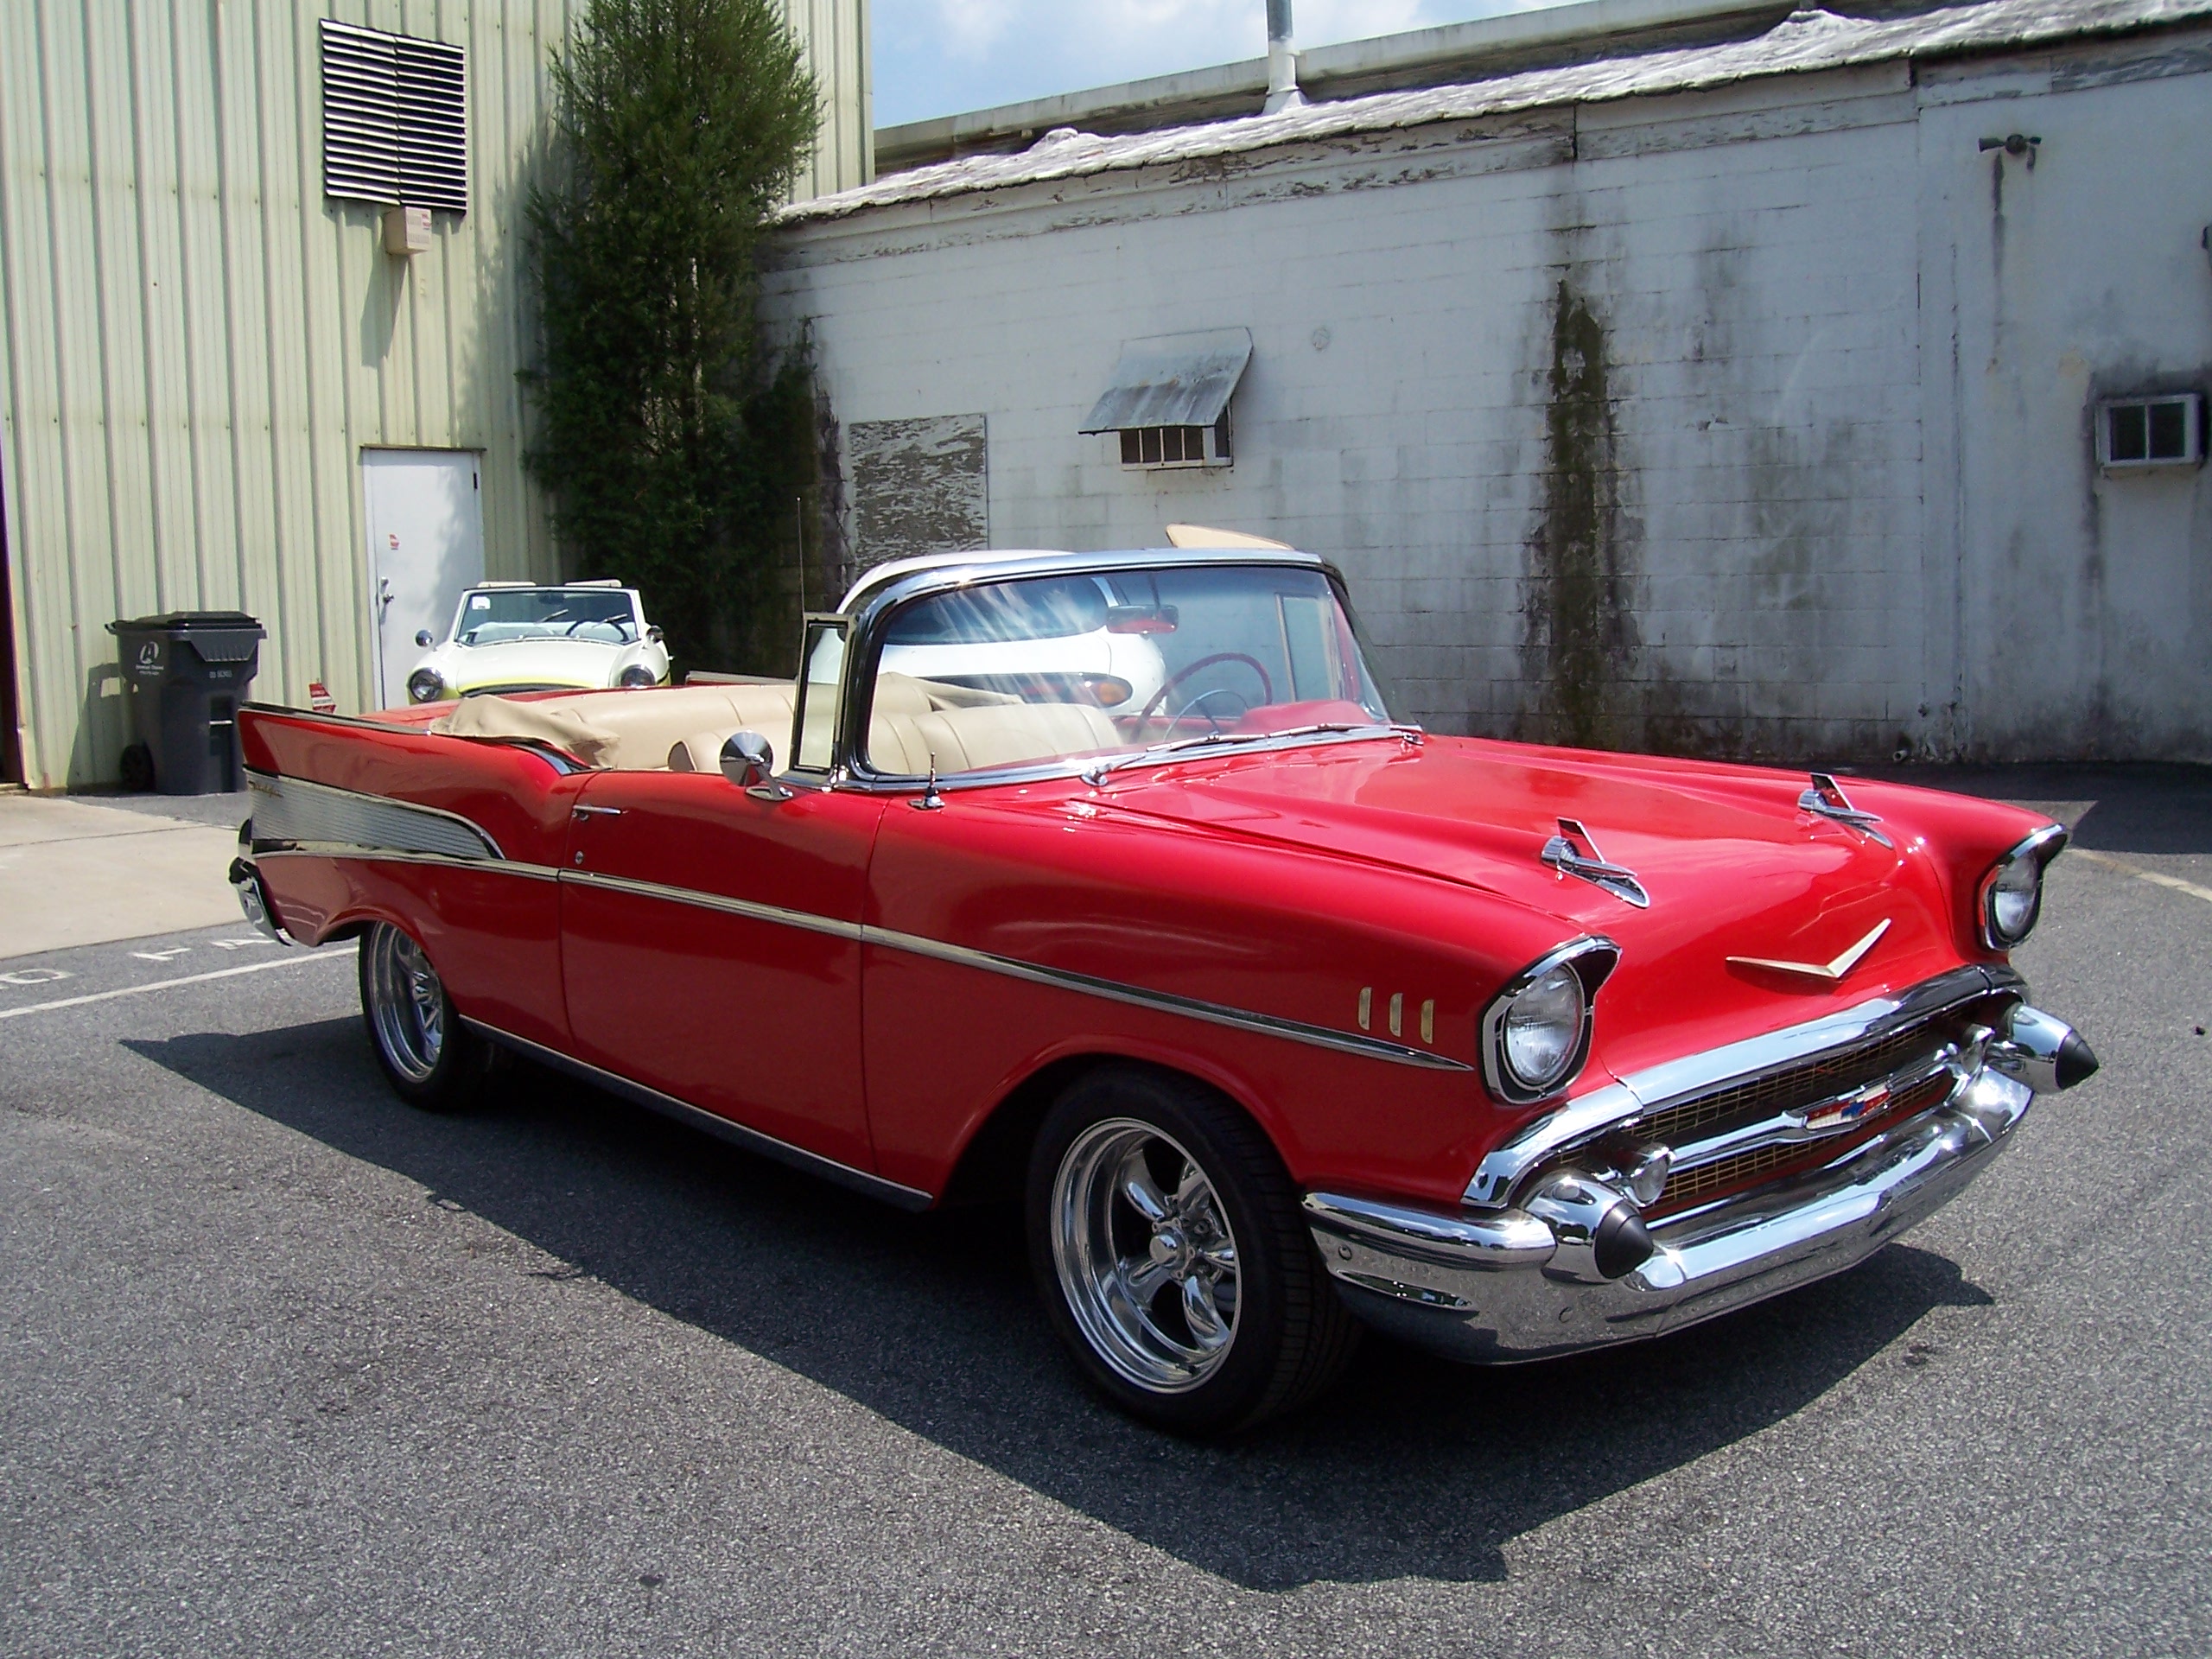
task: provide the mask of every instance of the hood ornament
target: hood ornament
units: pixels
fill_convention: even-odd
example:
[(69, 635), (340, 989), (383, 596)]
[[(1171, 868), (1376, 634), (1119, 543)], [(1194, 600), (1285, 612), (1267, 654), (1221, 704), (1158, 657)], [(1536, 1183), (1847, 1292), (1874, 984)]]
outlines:
[(1894, 850), (1894, 844), (1888, 836), (1874, 827), (1883, 822), (1878, 815), (1855, 809), (1833, 776), (1816, 772), (1811, 773), (1812, 786), (1804, 791), (1798, 800), (1799, 810), (1858, 829), (1872, 840)]
[(1826, 964), (1732, 956), (1726, 958), (1728, 963), (1799, 975), (1838, 982), (1851, 972), (1887, 931), (1892, 923), (1885, 918), (1855, 944)]
[(1539, 857), (1563, 874), (1586, 880), (1637, 908), (1649, 908), (1650, 899), (1634, 872), (1605, 860), (1586, 828), (1577, 820), (1560, 817), (1557, 821), (1560, 833), (1548, 841)]

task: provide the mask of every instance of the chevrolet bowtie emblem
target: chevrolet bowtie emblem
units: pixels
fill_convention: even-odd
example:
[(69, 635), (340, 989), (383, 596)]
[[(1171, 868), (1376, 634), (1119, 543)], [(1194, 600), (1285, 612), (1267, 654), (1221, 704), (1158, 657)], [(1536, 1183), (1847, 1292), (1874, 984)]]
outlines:
[(1887, 918), (1872, 928), (1865, 937), (1826, 964), (1730, 956), (1726, 960), (1731, 964), (1764, 969), (1831, 981), (1840, 981), (1866, 956), (1891, 925)]

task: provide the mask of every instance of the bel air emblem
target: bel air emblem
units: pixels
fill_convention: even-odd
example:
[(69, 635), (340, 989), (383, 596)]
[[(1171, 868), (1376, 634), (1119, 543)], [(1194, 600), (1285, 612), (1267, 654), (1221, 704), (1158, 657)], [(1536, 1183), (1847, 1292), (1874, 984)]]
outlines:
[(1844, 1127), (1885, 1108), (1895, 1096), (1888, 1083), (1874, 1083), (1850, 1095), (1809, 1109), (1799, 1118), (1803, 1128), (1816, 1130)]
[(1826, 964), (1732, 956), (1726, 959), (1730, 964), (1764, 969), (1834, 982), (1843, 980), (1870, 951), (1891, 925), (1886, 918), (1855, 944)]

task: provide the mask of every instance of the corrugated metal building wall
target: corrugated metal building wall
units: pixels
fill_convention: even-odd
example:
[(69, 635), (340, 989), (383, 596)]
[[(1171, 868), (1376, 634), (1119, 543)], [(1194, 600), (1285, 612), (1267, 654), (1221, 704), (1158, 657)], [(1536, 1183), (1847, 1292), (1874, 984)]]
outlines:
[[(360, 455), (365, 447), (480, 449), (486, 570), (492, 576), (551, 575), (556, 563), (543, 512), (523, 473), (524, 416), (516, 376), (526, 353), (519, 179), (548, 119), (547, 60), (583, 10), (583, 0), (13, 0), (0, 8), (0, 499), (10, 583), (23, 777), (33, 787), (84, 786), (115, 778), (126, 718), (109, 619), (182, 608), (245, 608), (268, 624), (257, 697), (299, 702), (321, 679), (346, 709), (370, 702), (371, 646)], [(467, 51), (470, 213), (437, 216), (431, 251), (409, 260), (381, 252), (379, 209), (322, 196), (320, 18), (458, 44)], [(802, 197), (861, 182), (870, 170), (866, 0), (785, 0), (827, 95), (823, 144)]]

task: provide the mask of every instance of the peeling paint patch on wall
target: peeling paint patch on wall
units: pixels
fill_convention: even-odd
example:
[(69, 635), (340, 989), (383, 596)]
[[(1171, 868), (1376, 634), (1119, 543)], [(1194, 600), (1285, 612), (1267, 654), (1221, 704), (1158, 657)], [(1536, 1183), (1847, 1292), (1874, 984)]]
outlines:
[(856, 563), (861, 570), (898, 558), (988, 547), (989, 523), (987, 419), (976, 414), (854, 423), (847, 432), (856, 526)]

